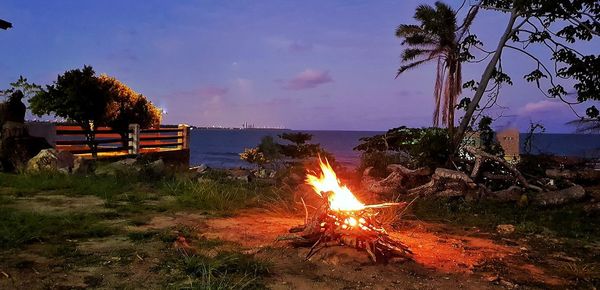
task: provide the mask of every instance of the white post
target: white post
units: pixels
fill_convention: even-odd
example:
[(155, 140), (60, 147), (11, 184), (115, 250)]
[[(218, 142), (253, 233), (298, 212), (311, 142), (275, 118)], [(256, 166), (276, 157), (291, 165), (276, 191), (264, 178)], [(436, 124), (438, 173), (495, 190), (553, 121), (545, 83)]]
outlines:
[(190, 126), (186, 124), (179, 124), (177, 128), (182, 130), (178, 132), (178, 136), (180, 136), (182, 145), (180, 145), (179, 144), (178, 149), (188, 149), (189, 147), (189, 136)]
[(138, 124), (130, 124), (129, 127), (128, 137), (129, 141), (128, 140), (128, 145), (130, 148), (128, 149), (128, 153), (132, 155), (136, 155), (140, 153), (139, 151), (140, 147), (140, 128)]

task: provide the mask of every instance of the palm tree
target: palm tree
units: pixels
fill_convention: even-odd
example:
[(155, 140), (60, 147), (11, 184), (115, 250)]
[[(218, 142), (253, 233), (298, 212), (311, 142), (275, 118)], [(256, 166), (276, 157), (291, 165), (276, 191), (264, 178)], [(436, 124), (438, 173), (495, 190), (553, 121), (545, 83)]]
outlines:
[(436, 2), (434, 7), (427, 5), (418, 5), (414, 17), (421, 24), (400, 24), (396, 30), (396, 36), (402, 39), (402, 45), (406, 46), (401, 56), (402, 64), (398, 71), (396, 77), (408, 70), (432, 61), (437, 61), (436, 79), (434, 90), (435, 109), (433, 115), (433, 126), (438, 127), (440, 121), (449, 128), (449, 133), (452, 134), (454, 125), (454, 114), (457, 100), (462, 90), (462, 77), (460, 53), (460, 42), (475, 16), (477, 9), (471, 9), (460, 27), (457, 25), (456, 12), (447, 4), (440, 2)]

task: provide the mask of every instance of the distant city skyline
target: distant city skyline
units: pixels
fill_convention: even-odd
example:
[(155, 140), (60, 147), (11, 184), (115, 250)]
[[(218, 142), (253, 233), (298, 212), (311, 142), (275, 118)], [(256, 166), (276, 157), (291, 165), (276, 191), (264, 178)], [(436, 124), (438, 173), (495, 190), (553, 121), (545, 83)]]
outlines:
[[(39, 84), (48, 84), (66, 70), (92, 65), (98, 74), (105, 73), (119, 79), (166, 111), (164, 123), (186, 123), (197, 126), (218, 124), (229, 127), (241, 126), (244, 122), (302, 130), (358, 130), (381, 131), (400, 126), (431, 126), (433, 107), (434, 64), (414, 70), (394, 79), (400, 60), (401, 44), (394, 34), (395, 27), (402, 23), (414, 23), (413, 16), (416, 5), (435, 1), (274, 1), (121, 1), (111, 0), (95, 2), (75, 1), (28, 1), (9, 0), (0, 2), (0, 18), (12, 23), (13, 28), (0, 31), (0, 90), (22, 75)], [(526, 131), (530, 122), (542, 122), (547, 132), (572, 133), (575, 128), (564, 123), (577, 118), (569, 107), (558, 101), (545, 98), (533, 84), (525, 82), (522, 78), (533, 66), (526, 58), (507, 50), (504, 56), (503, 67), (513, 77), (514, 86), (503, 86), (498, 104), (503, 107), (492, 111), (494, 116), (503, 115), (495, 123), (496, 128), (517, 127), (522, 132)], [(495, 46), (507, 16), (499, 12), (483, 11), (477, 16), (473, 29), (487, 46)], [(478, 81), (483, 69), (482, 64), (465, 64), (463, 79)], [(598, 52), (600, 45), (597, 41), (580, 48), (585, 52)], [(581, 114), (590, 103), (573, 107)], [(445, 1), (457, 9), (463, 1)], [(462, 96), (471, 96), (466, 90)]]

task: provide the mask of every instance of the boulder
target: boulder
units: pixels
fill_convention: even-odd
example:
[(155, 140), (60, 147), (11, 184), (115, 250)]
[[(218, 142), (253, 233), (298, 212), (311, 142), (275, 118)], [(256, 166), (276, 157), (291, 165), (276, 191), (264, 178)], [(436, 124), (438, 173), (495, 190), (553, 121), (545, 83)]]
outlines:
[(153, 175), (157, 176), (162, 175), (164, 174), (166, 170), (166, 166), (163, 160), (162, 159), (158, 159), (148, 164), (148, 167), (147, 167)]
[(72, 172), (73, 174), (77, 174), (84, 175), (92, 173), (94, 169), (94, 160), (92, 159), (86, 159), (82, 157), (76, 157), (74, 161)]
[(66, 151), (58, 151), (55, 149), (42, 149), (37, 155), (30, 159), (27, 163), (26, 171), (28, 172), (51, 171), (55, 171), (67, 173), (71, 172), (74, 165), (74, 161), (75, 159), (74, 155)]

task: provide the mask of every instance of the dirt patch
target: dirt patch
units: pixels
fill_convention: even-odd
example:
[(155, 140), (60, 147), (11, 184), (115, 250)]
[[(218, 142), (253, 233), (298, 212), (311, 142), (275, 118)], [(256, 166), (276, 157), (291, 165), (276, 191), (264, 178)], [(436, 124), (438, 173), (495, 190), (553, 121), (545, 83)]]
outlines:
[(83, 212), (89, 213), (90, 212), (99, 212), (108, 211), (104, 206), (105, 201), (99, 197), (93, 196), (72, 197), (63, 195), (35, 195), (30, 197), (25, 197), (15, 198), (9, 206), (22, 210), (31, 211), (42, 213), (60, 213)]
[[(527, 277), (532, 284), (559, 287), (568, 282), (548, 274), (545, 270), (519, 257), (525, 249), (516, 243), (499, 243), (487, 235), (474, 232), (459, 232), (442, 228), (438, 225), (422, 223), (408, 223), (399, 230), (391, 231), (390, 235), (408, 245), (414, 251), (414, 261), (393, 261), (385, 265), (371, 263), (366, 253), (344, 247), (333, 247), (324, 249), (308, 261), (303, 260), (309, 249), (291, 247), (285, 242), (277, 242), (275, 238), (286, 233), (289, 228), (302, 223), (302, 217), (289, 217), (275, 216), (265, 212), (245, 211), (234, 217), (204, 220), (204, 225), (198, 228), (201, 236), (220, 239), (237, 243), (243, 247), (245, 252), (254, 253), (272, 262), (276, 273), (271, 279), (270, 286), (276, 289), (301, 289), (322, 288), (340, 289), (345, 287), (356, 288), (422, 288), (461, 287), (471, 289), (483, 289), (497, 286), (510, 287), (518, 284), (510, 279), (511, 275)], [(492, 262), (497, 263), (502, 266), (495, 270), (488, 268), (482, 269), (482, 266)], [(516, 277), (518, 282), (529, 280)]]

